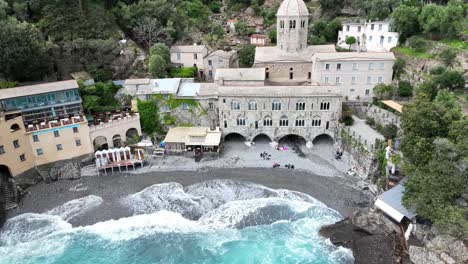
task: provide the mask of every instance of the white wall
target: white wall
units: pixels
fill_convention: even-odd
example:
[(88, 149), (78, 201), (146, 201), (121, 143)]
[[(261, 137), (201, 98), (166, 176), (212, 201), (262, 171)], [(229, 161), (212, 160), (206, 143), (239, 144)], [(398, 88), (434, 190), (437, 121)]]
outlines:
[[(349, 45), (345, 43), (347, 37), (352, 36), (356, 38), (360, 43), (361, 50), (374, 51), (390, 51), (394, 47), (398, 45), (398, 38), (399, 36), (397, 32), (390, 32), (390, 24), (387, 22), (381, 22), (378, 21), (374, 22), (367, 22), (362, 24), (358, 24), (354, 23), (344, 24), (342, 30), (338, 34), (338, 40), (337, 45), (343, 48), (349, 48)], [(354, 44), (351, 48), (355, 50), (359, 49), (358, 44)], [(381, 37), (383, 37), (383, 43), (381, 43)]]

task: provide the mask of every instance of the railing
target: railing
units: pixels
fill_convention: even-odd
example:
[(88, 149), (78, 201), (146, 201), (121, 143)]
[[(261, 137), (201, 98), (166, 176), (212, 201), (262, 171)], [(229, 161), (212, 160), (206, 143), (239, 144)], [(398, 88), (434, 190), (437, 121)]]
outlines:
[(25, 126), (27, 132), (39, 131), (40, 130), (58, 127), (85, 122), (87, 120), (82, 116), (72, 116), (70, 117), (57, 120), (53, 120), (46, 122), (41, 122), (38, 124), (29, 124)]
[(90, 131), (94, 131), (97, 130), (111, 127), (120, 125), (131, 122), (138, 121), (139, 121), (140, 118), (138, 113), (136, 113), (132, 115), (128, 115), (121, 117), (116, 118), (118, 119), (112, 119), (107, 122), (101, 122), (100, 124), (96, 125), (91, 125), (90, 127)]

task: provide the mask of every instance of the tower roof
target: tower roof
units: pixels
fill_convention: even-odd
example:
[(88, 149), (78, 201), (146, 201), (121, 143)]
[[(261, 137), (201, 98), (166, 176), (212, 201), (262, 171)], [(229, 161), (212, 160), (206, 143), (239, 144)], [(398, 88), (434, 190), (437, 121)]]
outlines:
[(280, 6), (277, 13), (277, 16), (308, 16), (309, 12), (306, 5), (303, 0), (284, 0)]

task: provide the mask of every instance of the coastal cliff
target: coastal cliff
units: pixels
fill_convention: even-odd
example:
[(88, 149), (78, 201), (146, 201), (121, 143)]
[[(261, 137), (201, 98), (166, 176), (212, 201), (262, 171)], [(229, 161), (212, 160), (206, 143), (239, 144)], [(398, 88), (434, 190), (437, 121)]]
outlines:
[(376, 212), (370, 211), (366, 213), (357, 212), (350, 217), (331, 225), (321, 228), (320, 233), (323, 236), (329, 238), (332, 244), (352, 249), (356, 264), (382, 264), (409, 263), (409, 257), (405, 250), (406, 246), (404, 240), (400, 235), (400, 231), (396, 225), (382, 215)]

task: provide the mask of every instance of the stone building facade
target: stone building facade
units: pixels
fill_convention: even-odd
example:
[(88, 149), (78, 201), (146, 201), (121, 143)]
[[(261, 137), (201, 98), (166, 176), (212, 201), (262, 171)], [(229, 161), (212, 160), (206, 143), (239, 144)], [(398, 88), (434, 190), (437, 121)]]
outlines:
[(239, 60), (237, 52), (233, 50), (229, 51), (218, 50), (212, 53), (211, 53), (204, 58), (204, 67), (206, 74), (206, 80), (213, 81), (214, 77), (216, 73), (217, 69), (230, 68), (239, 68)]
[[(307, 85), (311, 86), (334, 85), (340, 88), (342, 96), (352, 101), (370, 101), (373, 96), (373, 89), (378, 83), (389, 84), (391, 80), (395, 58), (393, 54), (384, 49), (379, 52), (336, 52), (334, 45), (306, 45), (308, 18), (309, 13), (305, 4), (302, 0), (284, 0), (277, 12), (277, 25), (278, 39), (276, 47), (257, 47), (255, 53), (254, 68), (265, 68), (265, 83), (273, 85)], [(369, 24), (369, 31), (382, 32), (389, 28), (383, 24)], [(385, 37), (387, 42), (389, 37)], [(390, 37), (391, 41), (395, 37)]]
[(220, 126), (225, 136), (234, 133), (242, 135), (248, 141), (253, 141), (257, 135), (266, 135), (273, 141), (278, 141), (283, 137), (290, 135), (296, 135), (302, 137), (307, 141), (313, 141), (317, 136), (326, 135), (335, 138), (341, 113), (342, 101), (341, 94), (332, 87), (322, 87), (315, 89), (305, 86), (273, 86), (255, 87), (243, 86), (241, 87), (219, 87), (219, 116)]

